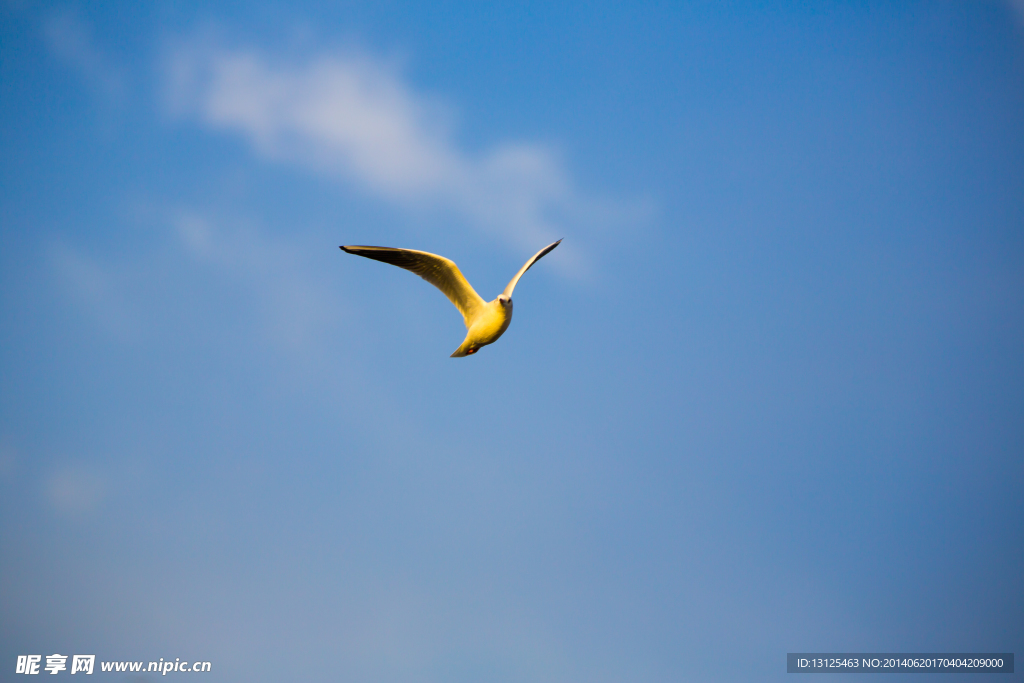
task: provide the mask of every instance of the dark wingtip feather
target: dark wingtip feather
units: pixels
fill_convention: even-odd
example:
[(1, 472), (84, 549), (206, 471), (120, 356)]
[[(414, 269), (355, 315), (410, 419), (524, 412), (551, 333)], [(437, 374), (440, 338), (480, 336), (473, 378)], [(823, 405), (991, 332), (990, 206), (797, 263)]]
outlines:
[(560, 238), (559, 240), (553, 243), (543, 250), (543, 251), (538, 257), (538, 261), (540, 257), (549, 254), (553, 249), (557, 247), (564, 238)]

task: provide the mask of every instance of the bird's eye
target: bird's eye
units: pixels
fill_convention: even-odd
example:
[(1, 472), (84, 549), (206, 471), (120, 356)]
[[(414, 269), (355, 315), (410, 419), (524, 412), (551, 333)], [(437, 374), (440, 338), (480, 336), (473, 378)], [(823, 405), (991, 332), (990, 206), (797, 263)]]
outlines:
[(477, 349), (473, 348), (467, 350), (467, 354), (470, 355), (475, 353)]

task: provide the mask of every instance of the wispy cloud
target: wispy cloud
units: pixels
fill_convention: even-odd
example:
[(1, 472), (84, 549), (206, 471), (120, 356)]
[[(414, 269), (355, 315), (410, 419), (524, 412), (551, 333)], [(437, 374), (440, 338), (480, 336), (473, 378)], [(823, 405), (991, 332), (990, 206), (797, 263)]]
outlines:
[(73, 12), (64, 12), (51, 16), (44, 24), (44, 36), (50, 52), (81, 75), (91, 87), (110, 100), (115, 100), (123, 94), (123, 78), (119, 71), (104, 55), (96, 45), (89, 26)]
[(65, 468), (51, 474), (46, 481), (45, 490), (45, 498), (54, 510), (63, 515), (74, 516), (93, 511), (105, 497), (107, 488), (103, 479), (95, 473), (79, 468)]
[(52, 243), (50, 251), (50, 263), (57, 277), (73, 299), (92, 313), (106, 331), (122, 341), (127, 341), (133, 338), (137, 332), (135, 319), (125, 298), (126, 284), (110, 269), (80, 250), (62, 240)]
[[(102, 331), (123, 343), (132, 343), (167, 326), (169, 320), (178, 315), (196, 315), (194, 308), (182, 313), (179, 278), (197, 265), (203, 273), (204, 284), (211, 292), (240, 294), (240, 307), (217, 315), (218, 329), (247, 329), (246, 335), (256, 334), (303, 357), (319, 346), (324, 328), (332, 324), (344, 304), (336, 298), (326, 299), (324, 292), (331, 289), (311, 270), (309, 252), (300, 245), (268, 236), (253, 223), (237, 216), (227, 217), (216, 211), (158, 205), (134, 208), (136, 222), (169, 235), (175, 248), (168, 251), (152, 250), (134, 254), (131, 260), (99, 260), (67, 240), (56, 240), (49, 250), (51, 269), (70, 301), (92, 317)], [(206, 300), (194, 304), (202, 308), (210, 303)]]
[(267, 336), (296, 349), (306, 349), (330, 316), (322, 291), (305, 273), (306, 265), (296, 247), (272, 240), (251, 226), (236, 223), (228, 225), (207, 213), (185, 209), (171, 212), (169, 220), (190, 259), (226, 274), (234, 280), (244, 282), (259, 300), (262, 319)]
[(235, 132), (247, 138), (257, 153), (268, 159), (294, 164), (356, 184), (379, 198), (408, 207), (433, 207), (453, 212), (469, 226), (499, 236), (517, 246), (535, 248), (538, 243), (563, 235), (576, 223), (601, 221), (601, 214), (615, 213), (615, 208), (581, 197), (559, 156), (546, 145), (507, 141), (475, 154), (459, 147), (436, 99), (414, 90), (395, 68), (365, 56), (322, 55), (297, 64), (259, 50), (223, 48), (216, 40), (195, 40), (174, 50), (167, 63), (167, 90), (173, 111), (193, 118), (212, 129)]
[(1005, 0), (1015, 14), (1016, 18), (1021, 26), (1024, 26), (1024, 0)]
[(6, 437), (0, 437), (0, 477), (6, 476), (14, 471), (16, 467), (17, 457), (16, 450)]

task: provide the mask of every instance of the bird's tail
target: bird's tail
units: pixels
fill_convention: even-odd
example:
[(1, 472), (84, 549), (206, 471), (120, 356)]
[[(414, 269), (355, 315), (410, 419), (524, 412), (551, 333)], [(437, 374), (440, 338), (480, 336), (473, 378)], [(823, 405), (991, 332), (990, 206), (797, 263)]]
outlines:
[(453, 352), (450, 357), (463, 357), (474, 354), (479, 348), (474, 346), (470, 340), (468, 334), (467, 337), (460, 346), (460, 347)]

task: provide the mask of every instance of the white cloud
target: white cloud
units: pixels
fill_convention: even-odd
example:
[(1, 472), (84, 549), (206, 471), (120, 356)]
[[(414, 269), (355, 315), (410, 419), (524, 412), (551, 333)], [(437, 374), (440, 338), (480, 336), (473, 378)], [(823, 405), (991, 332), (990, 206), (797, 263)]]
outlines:
[(556, 153), (543, 145), (507, 141), (479, 154), (464, 151), (454, 142), (445, 121), (444, 109), (403, 82), (397, 70), (366, 57), (321, 56), (296, 65), (255, 50), (229, 49), (207, 39), (179, 47), (168, 61), (167, 90), (172, 108), (178, 114), (193, 117), (209, 128), (240, 133), (265, 158), (294, 164), (357, 184), (380, 199), (409, 207), (434, 207), (454, 212), (470, 226), (501, 237), (519, 247), (534, 248), (545, 241), (564, 236), (573, 223), (591, 222), (608, 208), (580, 197)]

